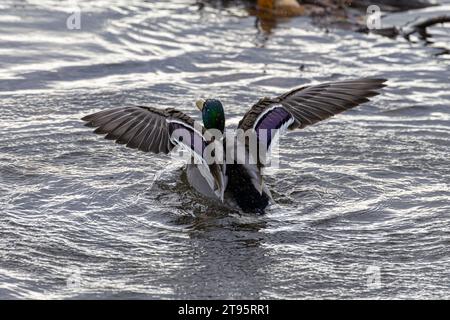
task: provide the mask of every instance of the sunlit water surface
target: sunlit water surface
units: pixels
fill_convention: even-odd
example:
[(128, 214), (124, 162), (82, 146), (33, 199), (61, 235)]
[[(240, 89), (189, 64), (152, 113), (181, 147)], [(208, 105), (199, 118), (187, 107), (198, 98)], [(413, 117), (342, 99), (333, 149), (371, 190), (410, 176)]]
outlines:
[[(210, 5), (200, 6), (193, 1), (77, 1), (81, 11), (81, 30), (68, 30), (65, 23), (75, 1), (3, 1), (0, 8), (0, 298), (249, 298), (450, 298), (450, 110), (449, 55), (437, 55), (439, 45), (449, 44), (448, 28), (433, 27), (437, 45), (431, 46), (341, 30), (325, 30), (304, 17), (281, 21), (268, 32), (261, 31), (254, 19), (240, 2), (225, 8)], [(193, 101), (198, 97), (219, 97), (226, 107), (228, 125), (234, 128), (245, 111), (262, 96), (276, 95), (301, 84), (376, 75), (389, 78), (389, 87), (373, 101), (330, 120), (286, 136), (281, 141), (281, 168), (267, 179), (277, 204), (261, 217), (241, 215), (204, 200), (189, 188), (180, 167), (164, 170), (171, 158), (126, 149), (91, 133), (79, 119), (90, 112), (121, 106), (142, 104), (158, 107), (176, 107), (198, 118)], [(376, 283), (376, 270), (380, 270), (380, 283)], [(448, 6), (429, 10), (450, 11)]]

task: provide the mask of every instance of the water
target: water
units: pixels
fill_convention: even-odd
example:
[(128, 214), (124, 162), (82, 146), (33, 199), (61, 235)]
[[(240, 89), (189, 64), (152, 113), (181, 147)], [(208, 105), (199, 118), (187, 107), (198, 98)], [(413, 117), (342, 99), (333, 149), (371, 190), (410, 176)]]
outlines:
[[(72, 13), (69, 1), (8, 1), (0, 3), (0, 298), (228, 298), (449, 298), (450, 294), (450, 147), (450, 55), (435, 55), (450, 42), (448, 30), (439, 26), (432, 28), (437, 44), (428, 46), (336, 29), (327, 31), (304, 17), (283, 20), (262, 32), (241, 2), (231, 2), (227, 8), (216, 5), (200, 6), (193, 1), (77, 1), (81, 11), (81, 30), (67, 30), (66, 19)], [(198, 97), (220, 97), (226, 108), (228, 125), (234, 127), (249, 106), (263, 96), (279, 94), (292, 87), (309, 83), (376, 75), (389, 78), (389, 87), (370, 103), (282, 139), (282, 166), (268, 181), (277, 204), (263, 217), (241, 216), (202, 199), (189, 188), (181, 169), (172, 167), (162, 172), (169, 162), (169, 157), (141, 153), (121, 147), (90, 133), (79, 119), (88, 113), (118, 106), (141, 104), (162, 107), (176, 107), (198, 118), (193, 101)], [(449, 4), (424, 11), (450, 12)], [(155, 174), (162, 173), (153, 185)]]

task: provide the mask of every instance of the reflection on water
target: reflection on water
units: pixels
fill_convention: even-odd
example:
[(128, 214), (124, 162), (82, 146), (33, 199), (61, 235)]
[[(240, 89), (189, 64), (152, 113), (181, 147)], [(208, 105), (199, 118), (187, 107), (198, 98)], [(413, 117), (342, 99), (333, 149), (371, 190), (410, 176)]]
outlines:
[[(72, 12), (65, 2), (9, 0), (0, 4), (0, 92), (2, 104), (0, 117), (0, 298), (371, 298), (443, 298), (449, 296), (449, 179), (450, 97), (448, 56), (433, 57), (436, 48), (338, 29), (328, 31), (307, 17), (275, 17), (273, 26), (261, 27), (263, 17), (250, 11), (249, 2), (216, 3), (191, 1), (77, 1), (81, 11), (81, 30), (67, 30), (65, 21)], [(129, 150), (91, 134), (78, 119), (94, 111), (126, 105), (144, 104), (161, 107), (176, 107), (198, 118), (194, 103), (198, 96), (218, 97), (225, 103), (228, 126), (235, 127), (249, 106), (263, 96), (279, 94), (289, 88), (309, 83), (381, 74), (389, 79), (389, 87), (370, 103), (325, 122), (282, 138), (281, 169), (267, 179), (277, 204), (263, 217), (244, 216), (201, 198), (188, 187), (181, 169), (167, 170), (153, 186), (153, 176), (167, 166), (168, 158)], [(381, 269), (381, 289), (367, 287), (367, 270)], [(432, 29), (437, 43), (449, 43), (447, 29), (438, 26)]]

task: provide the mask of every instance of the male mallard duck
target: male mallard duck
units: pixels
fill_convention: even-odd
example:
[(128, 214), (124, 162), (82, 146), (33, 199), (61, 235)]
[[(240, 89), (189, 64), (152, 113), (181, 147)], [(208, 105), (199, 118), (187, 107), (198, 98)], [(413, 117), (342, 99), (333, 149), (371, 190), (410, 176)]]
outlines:
[[(215, 130), (223, 134), (225, 130), (225, 115), (222, 103), (216, 99), (198, 100), (196, 104), (202, 113), (203, 126), (194, 121), (190, 116), (173, 108), (161, 109), (143, 106), (122, 107), (95, 113), (83, 118), (87, 126), (96, 127), (95, 133), (106, 134), (105, 138), (145, 152), (162, 153), (168, 154), (174, 147), (178, 145), (189, 151), (196, 162), (187, 165), (187, 175), (189, 183), (203, 195), (237, 205), (243, 211), (263, 214), (271, 199), (270, 193), (263, 180), (262, 170), (265, 164), (258, 154), (254, 163), (238, 161), (244, 156), (248, 158), (252, 156), (250, 142), (245, 139), (243, 148), (239, 149), (235, 143), (230, 147), (224, 143), (227, 139), (234, 140), (227, 136), (221, 140), (211, 138), (211, 132)], [(356, 80), (336, 82), (300, 87), (274, 98), (262, 98), (250, 108), (239, 123), (238, 128), (251, 133), (256, 137), (258, 145), (269, 152), (274, 140), (280, 135), (289, 130), (300, 129), (368, 101), (368, 98), (379, 94), (376, 90), (383, 88), (385, 79), (364, 78)], [(219, 150), (221, 145), (233, 150), (225, 150), (225, 161), (217, 161), (217, 157), (207, 161), (205, 151), (212, 145)]]

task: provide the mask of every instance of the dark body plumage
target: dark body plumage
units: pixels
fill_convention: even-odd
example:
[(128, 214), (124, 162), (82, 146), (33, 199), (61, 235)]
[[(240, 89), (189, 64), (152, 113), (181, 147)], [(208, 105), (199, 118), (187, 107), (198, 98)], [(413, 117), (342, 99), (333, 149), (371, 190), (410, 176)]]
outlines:
[(260, 194), (253, 185), (250, 177), (243, 165), (237, 164), (229, 164), (227, 167), (228, 182), (226, 191), (232, 194), (233, 199), (244, 212), (252, 212), (260, 214), (265, 214), (265, 209), (269, 203), (269, 197), (263, 192)]

